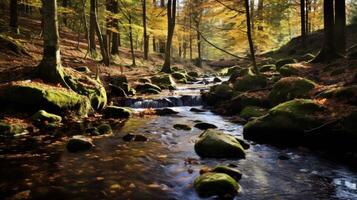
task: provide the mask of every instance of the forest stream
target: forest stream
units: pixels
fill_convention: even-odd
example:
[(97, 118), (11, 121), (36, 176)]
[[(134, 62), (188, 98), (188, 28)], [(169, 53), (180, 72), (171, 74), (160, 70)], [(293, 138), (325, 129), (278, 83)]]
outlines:
[[(171, 107), (180, 114), (168, 116), (156, 116), (134, 117), (119, 125), (113, 127), (113, 135), (94, 140), (95, 149), (78, 153), (69, 153), (65, 147), (65, 143), (59, 142), (44, 147), (32, 140), (28, 141), (22, 141), (22, 146), (1, 148), (0, 157), (0, 191), (5, 192), (0, 194), (0, 198), (20, 199), (30, 193), (36, 199), (188, 199), (200, 199), (193, 188), (193, 182), (202, 168), (225, 164), (239, 169), (243, 174), (240, 184), (241, 190), (236, 199), (334, 199), (357, 199), (357, 173), (348, 167), (324, 158), (318, 153), (312, 152), (305, 148), (296, 148), (280, 149), (272, 146), (251, 143), (250, 149), (246, 151), (246, 159), (239, 160), (233, 159), (199, 159), (194, 150), (194, 142), (203, 131), (194, 128), (190, 131), (177, 130), (173, 128), (173, 124), (182, 124), (193, 125), (198, 121), (213, 123), (221, 130), (229, 134), (242, 137), (243, 126), (231, 122), (230, 117), (223, 117), (208, 111), (201, 113), (194, 113), (189, 110), (193, 107), (181, 102), (181, 106)], [(176, 91), (177, 95), (199, 95), (201, 90), (209, 87), (205, 85), (195, 84), (182, 86)], [(143, 135), (149, 139), (145, 142), (135, 141), (125, 142), (122, 138), (129, 133)], [(148, 105), (135, 100), (133, 105), (138, 112)], [(198, 108), (199, 97), (194, 97), (195, 101), (191, 104)], [(1, 141), (1, 146), (5, 145), (7, 141)]]

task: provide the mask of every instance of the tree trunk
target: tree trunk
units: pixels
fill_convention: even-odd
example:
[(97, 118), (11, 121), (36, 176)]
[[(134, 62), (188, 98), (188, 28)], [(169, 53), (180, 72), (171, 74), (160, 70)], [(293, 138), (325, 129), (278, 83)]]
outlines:
[(300, 0), (300, 15), (301, 21), (300, 19), (301, 25), (301, 39), (302, 45), (305, 49), (306, 45), (306, 21), (305, 16), (306, 18), (305, 7), (305, 0)]
[(199, 22), (196, 22), (196, 30), (197, 34), (196, 32), (197, 36), (196, 34), (197, 38), (196, 36), (197, 42), (197, 53), (198, 55), (196, 65), (198, 67), (202, 67), (202, 62), (201, 41), (200, 30), (200, 26)]
[(174, 32), (175, 25), (176, 11), (176, 0), (168, 0), (167, 7), (167, 14), (168, 26), (168, 30), (165, 55), (165, 60), (161, 71), (163, 72), (170, 73), (171, 71), (171, 51), (172, 40)]
[(110, 64), (110, 60), (109, 55), (105, 46), (104, 40), (97, 20), (97, 1), (95, 0), (91, 0), (92, 4), (94, 4), (95, 5), (90, 5), (94, 7), (94, 14), (93, 12), (94, 18), (94, 22), (93, 22), (95, 26), (96, 33), (100, 46), (100, 48), (102, 56), (102, 62), (107, 66), (111, 65)]
[(132, 60), (132, 66), (136, 66), (135, 54), (134, 49), (133, 37), (132, 28), (132, 21), (131, 14), (129, 14), (129, 35), (130, 45)]
[(13, 32), (17, 33), (18, 34), (19, 34), (18, 21), (18, 10), (17, 6), (18, 4), (17, 0), (11, 0), (10, 3), (10, 26)]
[(58, 27), (57, 8), (57, 0), (42, 0), (42, 6), (43, 24), (44, 28), (43, 33), (44, 45), (43, 54), (43, 58), (41, 62), (38, 67), (39, 76), (45, 81), (55, 83), (61, 83), (65, 86), (64, 77), (64, 73), (61, 64), (60, 50), (59, 37)]
[(144, 54), (144, 60), (148, 60), (149, 43), (149, 41), (147, 33), (146, 16), (146, 0), (142, 0), (142, 5), (143, 13), (142, 18), (143, 16), (143, 38)]
[(264, 29), (263, 23), (264, 21), (264, 15), (263, 11), (264, 7), (264, 0), (259, 0), (258, 4), (257, 15), (257, 21), (259, 22), (258, 26), (258, 30), (261, 31), (265, 30)]
[[(116, 55), (114, 54), (119, 54), (119, 33), (115, 32), (113, 32), (112, 39), (112, 45), (111, 54)], [(114, 14), (118, 14), (119, 12), (119, 2), (115, 0), (115, 1), (111, 2), (113, 3), (113, 12)], [(118, 19), (116, 18), (114, 18), (113, 21), (113, 27), (119, 31), (118, 23)]]
[(90, 39), (89, 34), (90, 36), (87, 22), (86, 11), (86, 2), (85, 0), (81, 0), (82, 6), (82, 16), (84, 24), (85, 33), (88, 46), (87, 44), (87, 52), (86, 56), (89, 52), (90, 54)]
[[(67, 18), (67, 14), (65, 12), (63, 15), (63, 22), (66, 27), (68, 25), (67, 21), (68, 22)], [(62, 0), (62, 7), (67, 8), (68, 6), (68, 0)]]
[(90, 40), (89, 44), (90, 48), (90, 55), (92, 56), (96, 56), (96, 41), (95, 37), (96, 33), (96, 22), (97, 24), (96, 15), (96, 0), (90, 0), (90, 27), (89, 34)]
[(322, 50), (319, 53), (312, 62), (314, 63), (321, 62), (325, 62), (330, 61), (338, 57), (335, 46), (334, 41), (334, 0), (324, 0), (324, 5), (323, 3), (324, 11), (324, 42)]
[[(108, 57), (110, 56), (111, 48), (111, 42), (112, 30), (111, 32), (112, 24), (112, 20), (110, 16), (107, 16), (106, 19), (106, 29), (105, 33), (107, 33), (102, 37), (104, 37), (104, 41), (106, 52), (108, 53)], [(111, 0), (106, 0), (106, 11), (108, 12), (112, 12), (112, 5), (113, 1)]]
[(249, 9), (249, 0), (245, 0), (246, 19), (247, 33), (247, 34), (249, 45), (250, 51), (253, 67), (256, 73), (259, 74), (259, 69), (257, 67), (255, 57), (255, 53), (254, 46), (251, 33), (251, 25)]
[(153, 51), (156, 52), (157, 51), (156, 40), (155, 36), (153, 36), (152, 39)]
[(335, 0), (335, 41), (336, 49), (338, 53), (345, 54), (346, 48), (346, 23), (346, 9), (345, 0)]

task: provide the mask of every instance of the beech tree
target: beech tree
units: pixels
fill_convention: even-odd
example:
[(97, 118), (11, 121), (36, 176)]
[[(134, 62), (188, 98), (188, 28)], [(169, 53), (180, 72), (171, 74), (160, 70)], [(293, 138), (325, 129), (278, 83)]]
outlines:
[(176, 0), (168, 0), (167, 7), (167, 21), (168, 25), (167, 34), (167, 38), (165, 50), (165, 60), (161, 71), (163, 72), (170, 73), (171, 71), (171, 66), (170, 68), (171, 62), (171, 50), (172, 40), (174, 32), (175, 25), (176, 11)]
[(251, 30), (252, 29), (251, 26), (252, 26), (251, 24), (249, 4), (249, 0), (246, 0), (244, 1), (245, 5), (246, 17), (247, 35), (248, 41), (249, 43), (250, 55), (254, 69), (257, 74), (259, 74), (259, 69), (257, 67), (255, 55), (254, 43), (253, 42)]

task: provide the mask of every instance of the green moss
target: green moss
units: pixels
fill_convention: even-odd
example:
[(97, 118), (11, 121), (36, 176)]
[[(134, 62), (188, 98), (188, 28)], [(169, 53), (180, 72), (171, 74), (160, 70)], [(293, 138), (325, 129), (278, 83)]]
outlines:
[(143, 94), (159, 94), (161, 92), (161, 88), (158, 86), (154, 84), (148, 83), (143, 83), (145, 84), (140, 84), (136, 86), (136, 91)]
[(28, 133), (27, 132), (27, 131), (24, 127), (24, 126), (20, 124), (4, 122), (5, 121), (0, 121), (0, 137), (14, 137)]
[(234, 67), (230, 67), (222, 69), (219, 74), (222, 76), (230, 76), (235, 72), (241, 70), (242, 68), (238, 66), (232, 66)]
[(246, 119), (249, 119), (253, 117), (259, 117), (264, 115), (267, 114), (267, 110), (266, 109), (254, 106), (246, 106), (248, 107), (244, 107), (242, 111), (240, 112), (239, 116)]
[(72, 110), (77, 111), (77, 113), (81, 115), (85, 115), (89, 112), (91, 108), (90, 103), (87, 97), (78, 94), (69, 90), (57, 87), (50, 86), (42, 83), (16, 82), (0, 86), (0, 101), (8, 103), (15, 106), (21, 106), (22, 108), (26, 108), (30, 110), (40, 110), (45, 109), (54, 112), (59, 112), (67, 110)]
[(299, 77), (286, 77), (288, 78), (283, 78), (279, 80), (279, 81), (275, 83), (269, 95), (269, 99), (272, 103), (274, 105), (297, 98), (301, 98), (308, 97), (308, 94), (314, 89), (316, 85), (313, 81)]
[(161, 88), (163, 89), (167, 89), (174, 88), (175, 87), (175, 83), (171, 75), (165, 74), (161, 75), (155, 76), (151, 78), (152, 83), (157, 85)]
[(112, 133), (112, 129), (110, 125), (108, 124), (102, 124), (98, 126), (97, 129), (98, 133), (102, 135), (106, 134), (110, 134)]
[(188, 74), (189, 76), (194, 78), (198, 78), (199, 76), (198, 72), (194, 71), (190, 71), (192, 72), (188, 72)]
[(237, 91), (246, 91), (250, 90), (259, 89), (266, 87), (267, 83), (267, 78), (264, 76), (260, 75), (256, 75), (250, 72), (251, 73), (249, 73), (243, 77), (237, 78), (234, 84), (234, 89)]
[(245, 153), (244, 149), (238, 141), (232, 136), (225, 134), (222, 132), (215, 130), (211, 129), (207, 129), (202, 135), (201, 134), (198, 141), (196, 142), (194, 147), (197, 154), (201, 157), (208, 157), (223, 158), (228, 157), (241, 158), (245, 158)]
[(276, 68), (275, 64), (267, 64), (269, 65), (264, 65), (260, 67), (259, 71), (262, 72), (266, 72), (275, 71), (276, 69)]
[(44, 110), (39, 110), (41, 111), (36, 112), (31, 118), (33, 121), (38, 123), (39, 122), (44, 122), (46, 121), (50, 123), (58, 123), (62, 121), (62, 117), (54, 114), (49, 113)]
[(296, 69), (293, 65), (287, 64), (283, 66), (279, 69), (280, 74), (283, 76), (289, 76), (298, 75), (298, 71), (299, 73), (298, 69)]
[(239, 187), (238, 183), (231, 177), (229, 175), (222, 173), (206, 173), (194, 180), (194, 186), (198, 194), (203, 197), (218, 196), (222, 197), (228, 195), (226, 194), (234, 195), (238, 193)]
[(177, 80), (186, 79), (187, 76), (185, 76), (187, 75), (181, 72), (175, 72), (171, 74), (173, 78)]
[(325, 121), (328, 116), (326, 112), (326, 108), (312, 100), (304, 99), (296, 99), (278, 105), (270, 110), (268, 114), (261, 117), (255, 119), (247, 123), (244, 127), (244, 137), (250, 139), (254, 139), (279, 140), (283, 137), (287, 137), (293, 139), (294, 133), (300, 133), (296, 136), (302, 137), (305, 130), (309, 130), (316, 127), (320, 125)]
[(113, 106), (107, 106), (104, 110), (103, 112), (105, 117), (110, 118), (128, 118), (132, 115), (132, 111), (129, 109), (121, 107)]

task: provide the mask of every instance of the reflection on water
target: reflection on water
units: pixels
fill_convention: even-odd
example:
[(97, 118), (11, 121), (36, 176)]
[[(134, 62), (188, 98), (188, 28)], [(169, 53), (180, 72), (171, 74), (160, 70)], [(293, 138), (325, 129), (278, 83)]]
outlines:
[[(30, 148), (27, 146), (20, 151), (11, 151), (10, 147), (5, 147), (5, 142), (1, 142), (0, 161), (0, 199), (15, 197), (30, 197), (34, 199), (199, 199), (192, 186), (193, 181), (199, 174), (199, 170), (206, 166), (214, 166), (218, 164), (229, 164), (237, 166), (244, 174), (240, 183), (242, 190), (236, 199), (357, 199), (356, 185), (357, 181), (357, 174), (346, 167), (323, 159), (305, 149), (286, 149), (282, 150), (266, 145), (252, 145), (248, 151), (246, 160), (208, 159), (201, 160), (195, 153), (193, 147), (195, 139), (202, 132), (195, 128), (191, 131), (179, 131), (172, 128), (173, 124), (180, 123), (194, 125), (194, 121), (198, 120), (213, 123), (227, 133), (241, 136), (242, 130), (241, 126), (229, 122), (229, 118), (220, 117), (209, 112), (203, 113), (193, 113), (189, 111), (189, 107), (174, 108), (181, 113), (177, 116), (135, 118), (128, 120), (123, 127), (119, 126), (115, 130), (114, 135), (95, 140), (95, 149), (87, 152), (72, 154), (66, 151), (62, 142), (44, 147), (34, 141), (30, 142)], [(142, 134), (149, 138), (149, 142), (123, 142), (122, 137), (127, 133)], [(281, 160), (277, 158), (282, 154), (287, 155), (290, 160)]]

